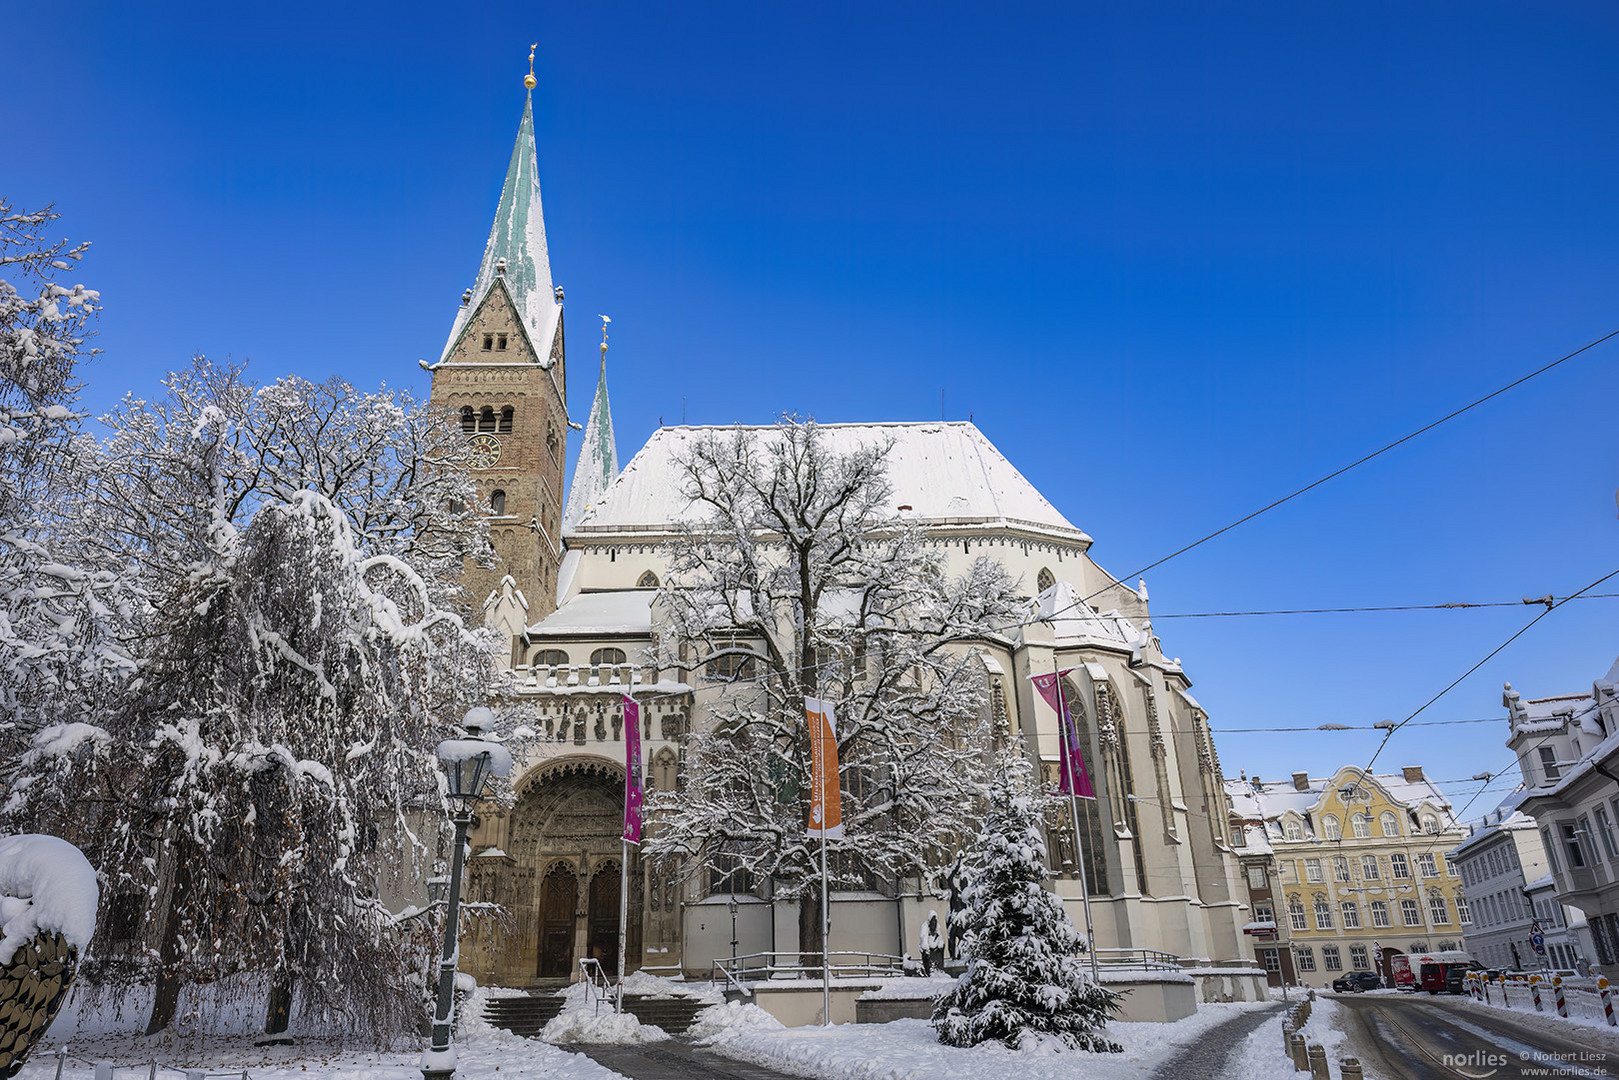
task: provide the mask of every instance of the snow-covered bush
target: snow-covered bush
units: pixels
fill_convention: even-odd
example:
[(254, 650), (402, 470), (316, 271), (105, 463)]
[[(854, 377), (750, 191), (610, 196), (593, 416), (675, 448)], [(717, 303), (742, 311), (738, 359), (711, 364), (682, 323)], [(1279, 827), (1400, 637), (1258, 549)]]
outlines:
[(995, 1039), (1014, 1049), (1037, 1037), (1053, 1037), (1073, 1048), (1117, 1053), (1123, 1048), (1100, 1030), (1119, 1006), (1119, 995), (1093, 982), (1077, 954), (1083, 942), (1059, 897), (1045, 887), (1047, 876), (1043, 818), (1031, 785), (1030, 768), (1022, 758), (1005, 753), (999, 758), (1000, 774), (991, 788), (988, 813), (976, 842), (971, 864), (964, 926), (967, 936), (968, 969), (937, 1003), (932, 1021), (943, 1043), (964, 1047)]

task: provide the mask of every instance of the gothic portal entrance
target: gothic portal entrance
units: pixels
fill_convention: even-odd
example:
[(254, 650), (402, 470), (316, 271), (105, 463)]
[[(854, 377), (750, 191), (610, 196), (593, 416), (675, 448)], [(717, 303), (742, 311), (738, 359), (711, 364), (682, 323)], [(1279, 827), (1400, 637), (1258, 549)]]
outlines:
[(618, 974), (618, 945), (621, 874), (617, 864), (602, 864), (592, 875), (590, 886), (588, 945), (589, 955), (600, 961), (604, 969), (614, 976)]

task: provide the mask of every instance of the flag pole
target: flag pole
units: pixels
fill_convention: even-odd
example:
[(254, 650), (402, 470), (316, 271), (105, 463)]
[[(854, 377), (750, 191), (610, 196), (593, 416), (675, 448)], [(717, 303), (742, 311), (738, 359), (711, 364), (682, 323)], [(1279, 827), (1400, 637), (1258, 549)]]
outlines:
[[(830, 1026), (830, 954), (829, 949), (830, 921), (828, 878), (827, 848), (825, 812), (823, 811), (820, 827), (821, 851), (821, 890), (823, 939), (822, 944), (823, 974), (823, 1026)], [(823, 788), (826, 781), (826, 771), (823, 767)], [(823, 794), (823, 808), (826, 801)]]
[[(1088, 876), (1085, 866), (1085, 848), (1080, 826), (1078, 807), (1077, 781), (1073, 774), (1072, 763), (1068, 761), (1069, 779), (1069, 805), (1076, 846), (1076, 864), (1080, 878), (1087, 939), (1087, 948), (1093, 980), (1099, 984), (1099, 975), (1089, 893)], [(1070, 733), (1074, 734), (1077, 744), (1077, 733), (1072, 732), (1055, 648), (1053, 654), (1054, 681), (1059, 701), (1058, 720), (1061, 760), (1066, 762), (1071, 749), (1077, 751), (1079, 747), (1069, 744)]]

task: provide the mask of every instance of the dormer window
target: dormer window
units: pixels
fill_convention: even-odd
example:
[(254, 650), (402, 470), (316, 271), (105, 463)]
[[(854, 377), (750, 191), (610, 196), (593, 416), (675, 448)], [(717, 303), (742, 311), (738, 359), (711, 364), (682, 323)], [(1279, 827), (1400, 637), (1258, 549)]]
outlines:
[(482, 351), (492, 351), (494, 344), (494, 336), (491, 332), (490, 334), (484, 334), (482, 340)]
[(508, 347), (508, 335), (504, 334), (499, 334), (496, 338), (496, 351), (507, 351)]
[(1561, 776), (1554, 748), (1543, 746), (1538, 749), (1542, 770), (1548, 783), (1559, 780)]

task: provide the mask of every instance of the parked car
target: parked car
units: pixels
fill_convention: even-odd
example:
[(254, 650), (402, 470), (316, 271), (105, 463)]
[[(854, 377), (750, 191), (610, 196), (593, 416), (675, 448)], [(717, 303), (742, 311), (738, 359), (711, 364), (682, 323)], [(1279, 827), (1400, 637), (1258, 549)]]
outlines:
[(1382, 987), (1382, 980), (1376, 973), (1369, 971), (1353, 971), (1333, 981), (1332, 988), (1334, 992), (1361, 992)]

